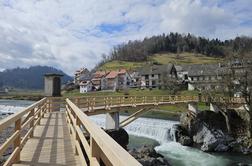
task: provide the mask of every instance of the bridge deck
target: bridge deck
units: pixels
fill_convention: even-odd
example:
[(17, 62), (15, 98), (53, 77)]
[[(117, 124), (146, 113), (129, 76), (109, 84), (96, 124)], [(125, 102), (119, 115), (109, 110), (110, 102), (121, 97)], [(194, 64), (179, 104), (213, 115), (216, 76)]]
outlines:
[(41, 119), (41, 124), (37, 126), (34, 131), (34, 137), (29, 139), (22, 150), (20, 160), (22, 161), (18, 164), (13, 164), (18, 166), (25, 165), (30, 165), (47, 166), (51, 165), (56, 166), (67, 166), (72, 165), (70, 166), (80, 165), (78, 157), (74, 155), (74, 147), (68, 129), (65, 117), (65, 112), (52, 112), (45, 114), (44, 118)]

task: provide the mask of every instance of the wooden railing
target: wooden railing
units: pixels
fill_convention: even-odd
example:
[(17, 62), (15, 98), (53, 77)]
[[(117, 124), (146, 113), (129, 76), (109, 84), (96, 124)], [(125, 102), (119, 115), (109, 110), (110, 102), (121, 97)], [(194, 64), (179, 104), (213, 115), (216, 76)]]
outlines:
[(69, 98), (80, 108), (85, 108), (85, 110), (90, 111), (88, 112), (93, 111), (96, 109), (108, 109), (120, 107), (132, 107), (144, 105), (163, 105), (180, 103), (197, 102), (209, 102), (216, 103), (237, 104), (244, 104), (245, 102), (244, 98), (226, 97), (220, 97), (210, 98), (206, 96), (191, 96), (169, 95), (165, 95), (163, 96), (107, 96), (103, 97), (99, 96), (91, 96), (79, 97)]
[(33, 132), (36, 125), (39, 124), (41, 119), (48, 108), (48, 104), (46, 98), (44, 98), (39, 101), (31, 105), (23, 110), (16, 113), (5, 118), (0, 121), (0, 132), (1, 132), (11, 126), (13, 126), (14, 130), (10, 137), (0, 146), (0, 157), (3, 156), (7, 149), (13, 146), (13, 151), (4, 164), (4, 166), (7, 166), (17, 162), (20, 160), (20, 152), (29, 138), (33, 136)]
[(188, 102), (197, 102), (198, 100), (198, 96), (170, 96), (166, 95), (168, 96), (109, 96), (103, 97), (99, 96), (91, 97), (92, 96), (86, 97), (81, 97), (71, 98), (72, 101), (80, 108), (84, 108), (88, 110), (88, 111), (92, 111), (96, 108), (100, 108), (109, 109), (113, 107), (117, 107), (130, 106), (134, 107), (140, 105), (155, 105), (170, 104)]
[(66, 98), (66, 104), (67, 120), (70, 132), (72, 136), (75, 141), (75, 146), (76, 152), (80, 157), (81, 162), (83, 166), (90, 165), (101, 165), (102, 163), (108, 166), (112, 165), (115, 166), (133, 166), (142, 165), (134, 158), (116, 142), (108, 135), (98, 126), (89, 119), (87, 115), (82, 112), (73, 102)]

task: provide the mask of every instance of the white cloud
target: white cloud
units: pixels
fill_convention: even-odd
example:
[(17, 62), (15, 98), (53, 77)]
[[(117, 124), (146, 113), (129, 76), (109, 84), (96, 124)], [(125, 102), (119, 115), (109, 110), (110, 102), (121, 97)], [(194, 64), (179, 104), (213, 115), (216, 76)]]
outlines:
[(71, 75), (75, 70), (83, 66), (91, 68), (99, 61), (103, 53), (109, 53), (112, 46), (129, 40), (142, 39), (147, 36), (170, 32), (191, 33), (208, 37), (218, 37), (225, 39), (244, 34), (252, 35), (251, 21), (248, 16), (252, 16), (252, 13), (248, 7), (251, 6), (251, 0), (220, 1), (214, 0), (130, 0), (117, 1), (113, 0), (73, 0), (69, 1), (65, 0), (0, 0), (0, 68), (26, 67), (33, 65), (51, 65), (59, 68)]

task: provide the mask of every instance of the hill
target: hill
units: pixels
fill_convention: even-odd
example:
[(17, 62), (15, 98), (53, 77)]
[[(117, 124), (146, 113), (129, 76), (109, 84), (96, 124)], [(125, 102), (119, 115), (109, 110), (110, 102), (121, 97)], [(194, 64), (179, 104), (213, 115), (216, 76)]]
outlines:
[(170, 63), (177, 64), (209, 64), (222, 62), (223, 60), (222, 58), (210, 57), (206, 56), (202, 54), (197, 54), (185, 52), (183, 53), (178, 54), (172, 53), (161, 53), (155, 54), (152, 56), (150, 56), (148, 60), (140, 62), (134, 62), (124, 61), (114, 60), (107, 62), (103, 64), (98, 68), (101, 70), (113, 70), (117, 69), (124, 68), (128, 70), (134, 70), (147, 64), (166, 64)]
[(64, 83), (70, 80), (72, 80), (73, 79), (62, 71), (54, 68), (53, 67), (43, 66), (31, 66), (33, 67), (26, 68), (22, 68), (8, 69), (2, 72), (0, 72), (0, 87), (9, 87), (17, 89), (43, 89), (44, 87), (44, 74), (48, 73), (52, 73), (63, 74), (62, 83)]
[[(217, 59), (224, 58), (231, 56), (244, 55), (250, 55), (252, 52), (252, 38), (250, 37), (243, 36), (228, 40), (222, 41), (218, 39), (210, 39), (202, 37), (195, 36), (190, 34), (169, 33), (171, 34), (164, 34), (147, 38), (147, 37), (142, 40), (129, 41), (113, 47), (112, 51), (107, 55), (103, 54), (103, 58), (97, 66), (96, 68), (102, 68), (100, 67), (111, 68), (115, 68), (115, 66), (124, 66), (127, 68), (134, 68), (152, 60), (158, 63), (166, 63), (171, 61), (181, 63), (200, 63), (198, 62), (208, 63), (213, 60), (214, 63), (216, 57)], [(170, 53), (164, 56), (163, 52)], [(176, 56), (181, 54), (186, 56)], [(182, 58), (179, 60), (177, 59)]]

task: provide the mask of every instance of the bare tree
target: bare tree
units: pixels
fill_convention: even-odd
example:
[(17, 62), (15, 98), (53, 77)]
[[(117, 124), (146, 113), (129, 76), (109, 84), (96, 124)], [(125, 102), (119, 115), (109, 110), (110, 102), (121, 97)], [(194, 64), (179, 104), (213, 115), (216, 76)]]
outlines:
[[(228, 89), (229, 94), (240, 93), (244, 99), (245, 101), (244, 110), (247, 116), (246, 115), (247, 129), (247, 133), (248, 137), (252, 138), (252, 59), (251, 54), (243, 52), (245, 51), (240, 51), (240, 52), (233, 56), (229, 57), (229, 61), (228, 65), (229, 75), (227, 76), (227, 80), (226, 84)], [(242, 49), (245, 50), (247, 49)]]

